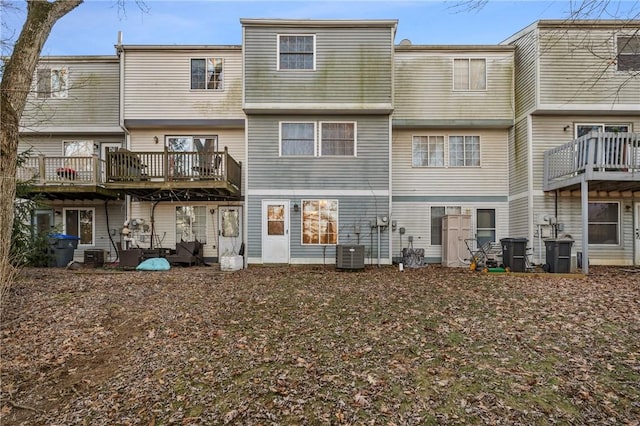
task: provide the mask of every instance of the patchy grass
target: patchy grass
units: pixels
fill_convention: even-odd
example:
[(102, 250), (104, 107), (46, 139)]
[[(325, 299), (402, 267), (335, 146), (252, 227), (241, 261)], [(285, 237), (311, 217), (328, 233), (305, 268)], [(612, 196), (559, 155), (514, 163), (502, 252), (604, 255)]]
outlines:
[(178, 268), (166, 273), (90, 271), (76, 272), (52, 269), (26, 269), (9, 295), (1, 325), (2, 349), (1, 420), (3, 425), (58, 424), (394, 424), (564, 423), (633, 424), (640, 416), (640, 272), (621, 268), (597, 268), (585, 279), (487, 274), (431, 267), (399, 273), (395, 268), (367, 268), (361, 273), (336, 272), (331, 267), (254, 267), (235, 273), (223, 273), (213, 268)]

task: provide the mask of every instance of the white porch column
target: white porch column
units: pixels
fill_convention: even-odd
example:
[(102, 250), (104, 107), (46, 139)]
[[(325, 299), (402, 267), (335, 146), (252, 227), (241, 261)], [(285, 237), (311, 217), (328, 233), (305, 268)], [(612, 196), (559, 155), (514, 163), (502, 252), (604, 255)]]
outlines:
[(581, 184), (581, 209), (582, 231), (582, 272), (586, 275), (588, 274), (589, 262), (588, 243), (588, 183), (587, 179), (583, 176)]

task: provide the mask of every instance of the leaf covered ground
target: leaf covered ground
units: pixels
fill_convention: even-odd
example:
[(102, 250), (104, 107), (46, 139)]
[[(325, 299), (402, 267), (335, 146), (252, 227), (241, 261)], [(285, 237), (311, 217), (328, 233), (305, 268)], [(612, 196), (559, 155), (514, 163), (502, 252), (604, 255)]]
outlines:
[(175, 268), (168, 272), (127, 272), (108, 270), (25, 269), (8, 296), (1, 323), (1, 379), (0, 422), (4, 425), (98, 425), (231, 424), (254, 425), (307, 424), (399, 425), (448, 424), (637, 424), (640, 417), (640, 270), (596, 267), (588, 278), (559, 277), (546, 274), (523, 276), (481, 273), (433, 266), (401, 272), (391, 267), (368, 267), (364, 272), (339, 272), (330, 267), (254, 267), (230, 274), (212, 267)]

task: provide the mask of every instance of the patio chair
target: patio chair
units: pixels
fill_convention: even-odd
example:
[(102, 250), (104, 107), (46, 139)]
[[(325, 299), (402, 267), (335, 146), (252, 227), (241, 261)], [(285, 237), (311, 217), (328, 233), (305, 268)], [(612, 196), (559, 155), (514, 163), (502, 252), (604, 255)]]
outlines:
[(186, 264), (189, 266), (200, 264), (205, 264), (202, 255), (202, 244), (196, 240), (197, 241), (181, 242), (176, 245), (176, 253), (165, 257), (172, 264)]

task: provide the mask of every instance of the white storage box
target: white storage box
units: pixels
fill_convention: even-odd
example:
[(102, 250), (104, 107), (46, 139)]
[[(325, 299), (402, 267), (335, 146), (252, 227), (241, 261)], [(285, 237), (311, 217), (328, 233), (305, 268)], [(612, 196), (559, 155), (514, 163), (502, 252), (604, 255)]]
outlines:
[(243, 268), (243, 257), (238, 255), (234, 255), (232, 256), (222, 256), (220, 262), (220, 266), (222, 271), (237, 271)]

